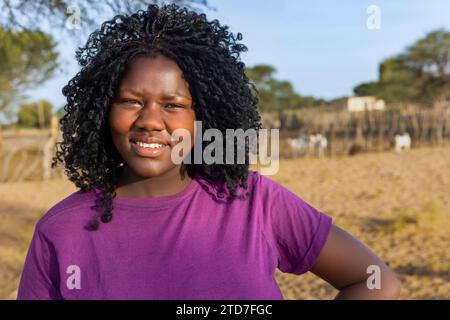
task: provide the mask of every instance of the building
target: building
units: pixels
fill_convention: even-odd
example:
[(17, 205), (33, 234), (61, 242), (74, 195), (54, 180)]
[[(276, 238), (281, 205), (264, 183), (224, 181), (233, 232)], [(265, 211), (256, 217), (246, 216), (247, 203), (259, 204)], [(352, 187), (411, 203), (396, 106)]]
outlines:
[(363, 96), (361, 97), (348, 97), (334, 100), (329, 103), (329, 107), (330, 111), (339, 111), (360, 112), (366, 110), (370, 111), (373, 110), (385, 110), (385, 104), (384, 100), (371, 96)]

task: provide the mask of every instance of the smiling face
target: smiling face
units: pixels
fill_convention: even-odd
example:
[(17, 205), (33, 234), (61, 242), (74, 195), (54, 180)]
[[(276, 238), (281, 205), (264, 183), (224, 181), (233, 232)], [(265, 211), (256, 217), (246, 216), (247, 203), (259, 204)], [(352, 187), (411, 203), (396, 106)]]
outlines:
[(110, 110), (109, 123), (113, 142), (128, 167), (135, 176), (146, 178), (160, 176), (172, 171), (179, 169), (179, 165), (174, 164), (171, 159), (171, 152), (175, 142), (170, 141), (172, 132), (177, 129), (186, 129), (192, 137), (191, 148), (193, 143), (195, 115), (188, 84), (182, 77), (182, 71), (174, 61), (162, 55), (158, 55), (154, 57), (140, 57), (134, 60), (130, 65), (120, 84)]

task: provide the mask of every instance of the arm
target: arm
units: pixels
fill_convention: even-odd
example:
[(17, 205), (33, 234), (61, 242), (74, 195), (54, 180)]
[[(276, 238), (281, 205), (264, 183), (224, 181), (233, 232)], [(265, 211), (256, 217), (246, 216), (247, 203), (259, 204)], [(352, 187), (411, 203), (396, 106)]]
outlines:
[[(336, 226), (332, 225), (326, 242), (318, 258), (310, 271), (326, 281), (340, 291), (334, 299), (398, 299), (400, 292), (400, 283), (395, 274), (386, 264), (364, 245), (345, 231)], [(368, 273), (367, 269), (371, 264), (379, 267), (381, 279), (380, 288), (369, 289), (367, 283), (367, 279), (376, 275), (372, 272)]]
[(42, 233), (40, 228), (41, 224), (39, 222), (35, 229), (28, 251), (23, 268), (18, 290), (17, 300), (58, 300), (62, 299), (57, 283), (58, 271), (58, 264), (56, 260), (56, 254), (51, 245)]

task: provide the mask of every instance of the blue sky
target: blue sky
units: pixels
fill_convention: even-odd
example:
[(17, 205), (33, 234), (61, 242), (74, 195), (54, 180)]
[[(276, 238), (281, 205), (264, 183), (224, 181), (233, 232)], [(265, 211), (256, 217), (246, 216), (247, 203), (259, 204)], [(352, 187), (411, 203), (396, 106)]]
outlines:
[[(262, 1), (250, 0), (210, 0), (209, 3), (218, 11), (206, 11), (208, 17), (219, 19), (223, 24), (227, 24), (232, 32), (242, 32), (243, 42), (249, 50), (241, 56), (248, 67), (261, 63), (273, 65), (277, 69), (276, 78), (291, 81), (296, 91), (302, 95), (310, 95), (330, 99), (352, 94), (355, 86), (363, 82), (377, 80), (379, 63), (384, 59), (402, 52), (405, 48), (430, 31), (439, 28), (450, 30), (450, 0), (385, 0), (381, 1), (349, 0), (318, 0), (314, 1), (292, 0)], [(65, 62), (63, 66), (64, 71), (38, 88), (27, 93), (31, 102), (45, 97), (55, 104), (56, 109), (60, 107), (66, 102), (60, 90), (79, 69), (73, 57), (77, 43), (65, 40), (59, 47)], [(381, 11), (381, 29), (367, 29), (366, 22), (369, 16), (366, 11), (369, 5), (377, 5)]]

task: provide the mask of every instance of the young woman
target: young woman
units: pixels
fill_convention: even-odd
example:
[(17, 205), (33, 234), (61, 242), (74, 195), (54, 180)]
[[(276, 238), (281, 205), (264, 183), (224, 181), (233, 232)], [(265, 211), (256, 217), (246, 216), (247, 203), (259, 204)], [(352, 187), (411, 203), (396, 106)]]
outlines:
[[(128, 16), (121, 15), (103, 24), (76, 54), (82, 69), (62, 91), (67, 98), (66, 113), (61, 122), (64, 137), (53, 163), (63, 162), (69, 179), (80, 189), (51, 208), (37, 223), (21, 277), (17, 299), (283, 299), (274, 277), (275, 269), (299, 275), (310, 271), (337, 287), (340, 299), (393, 299), (399, 296), (399, 284), (394, 273), (370, 250), (350, 235), (331, 223), (331, 217), (319, 211), (278, 183), (249, 169), (248, 156), (245, 163), (222, 164), (187, 161), (177, 165), (170, 155), (181, 141), (173, 138), (173, 133), (180, 128), (193, 137), (201, 133), (194, 130), (194, 121), (201, 121), (203, 130), (217, 129), (224, 133), (228, 129), (261, 129), (257, 108), (257, 93), (244, 72), (244, 63), (239, 61), (239, 54), (247, 49), (240, 41), (243, 36), (232, 34), (216, 20), (208, 21), (205, 16), (171, 5), (160, 7), (151, 4), (148, 9)], [(373, 287), (368, 282), (370, 267), (378, 271), (379, 283)], [(187, 140), (192, 152), (196, 142)], [(186, 159), (193, 156), (189, 153), (180, 155)]]

